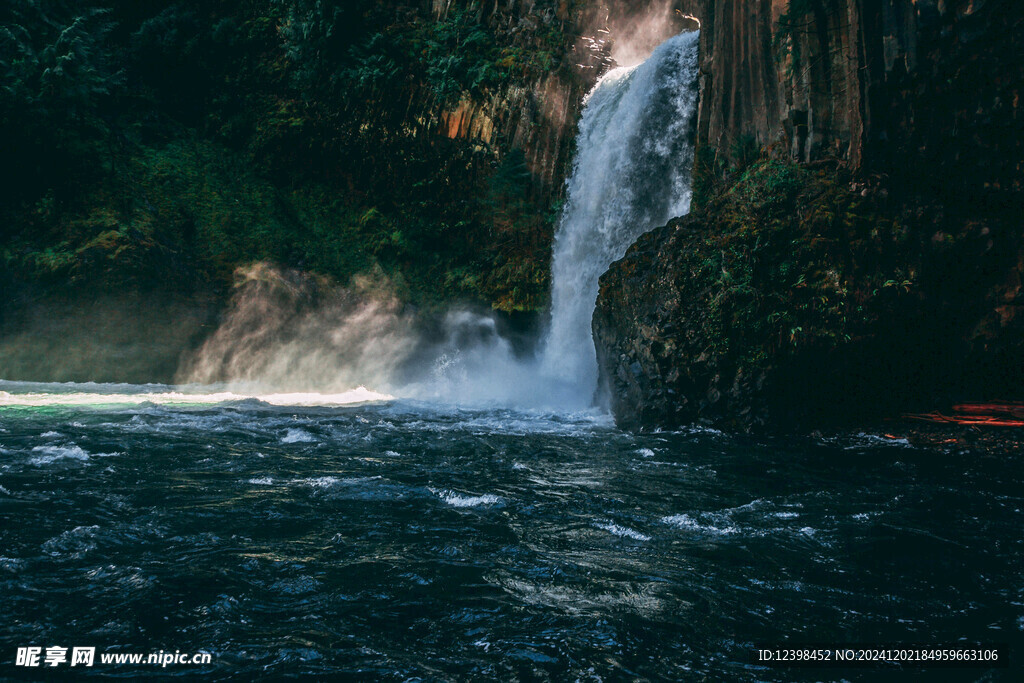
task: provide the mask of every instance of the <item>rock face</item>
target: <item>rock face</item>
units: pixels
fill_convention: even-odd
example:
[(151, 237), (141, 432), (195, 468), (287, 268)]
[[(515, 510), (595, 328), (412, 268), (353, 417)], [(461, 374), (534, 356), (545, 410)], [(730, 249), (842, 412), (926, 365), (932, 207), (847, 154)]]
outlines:
[[(702, 104), (699, 139), (721, 156), (730, 156), (730, 147), (752, 136), (759, 145), (801, 161), (830, 158), (847, 160), (854, 169), (906, 163), (906, 153), (951, 161), (964, 150), (948, 150), (950, 141), (969, 141), (1001, 117), (1003, 124), (1019, 125), (1017, 97), (1021, 60), (1021, 39), (1016, 34), (1022, 11), (1020, 3), (968, 0), (705, 0), (688, 7), (702, 21)], [(1002, 142), (1002, 151), (1020, 150), (1020, 140)]]
[[(415, 118), (432, 122), (437, 133), (446, 138), (473, 142), (483, 150), (499, 154), (510, 149), (522, 149), (541, 195), (561, 195), (584, 97), (614, 60), (613, 48), (627, 41), (640, 43), (639, 49), (649, 52), (660, 43), (692, 25), (685, 16), (698, 13), (703, 0), (614, 0), (603, 2), (516, 0), (509, 2), (444, 2), (434, 0), (430, 11), (438, 20), (463, 7), (477, 13), (480, 20), (524, 50), (535, 50), (546, 35), (563, 35), (568, 51), (543, 75), (528, 82), (512, 79), (504, 87), (481, 100), (466, 96), (452, 109), (436, 111), (427, 102)], [(643, 21), (653, 15), (658, 21)]]
[(452, 140), (469, 142), (490, 153), (501, 154), (504, 150), (524, 149), (527, 163), (542, 194), (558, 193), (568, 160), (571, 141), (583, 98), (595, 82), (607, 53), (584, 42), (583, 35), (596, 19), (593, 12), (571, 11), (566, 4), (538, 9), (533, 1), (468, 3), (434, 1), (430, 11), (436, 19), (442, 19), (464, 6), (479, 13), (479, 20), (496, 30), (510, 36), (523, 49), (536, 49), (536, 42), (542, 33), (554, 30), (564, 34), (572, 51), (548, 73), (530, 82), (512, 80), (484, 99), (465, 96), (452, 108), (435, 110), (430, 97), (418, 105), (423, 108), (411, 118), (429, 123), (434, 130), (429, 132)]
[(644, 236), (632, 247), (626, 259), (616, 264), (602, 279), (602, 287), (593, 323), (595, 339), (602, 381), (618, 423), (627, 429), (655, 425), (677, 425), (691, 423), (705, 416), (708, 407), (721, 396), (714, 365), (717, 360), (689, 342), (694, 336), (678, 325), (698, 321), (705, 313), (699, 308), (700, 298), (680, 290), (675, 281), (678, 263), (659, 256), (663, 253), (681, 254), (687, 238), (698, 226), (691, 216)]
[(604, 276), (593, 324), (602, 378), (618, 421), (628, 427), (676, 426), (701, 421), (739, 430), (816, 425), (934, 407), (961, 398), (1019, 397), (1024, 391), (1024, 331), (1021, 286), (1024, 244), (1019, 218), (1022, 196), (1020, 83), (1024, 82), (1024, 48), (1019, 30), (1024, 14), (1021, 3), (944, 0), (719, 0), (695, 8), (702, 23), (702, 91), (693, 215), (647, 234)]

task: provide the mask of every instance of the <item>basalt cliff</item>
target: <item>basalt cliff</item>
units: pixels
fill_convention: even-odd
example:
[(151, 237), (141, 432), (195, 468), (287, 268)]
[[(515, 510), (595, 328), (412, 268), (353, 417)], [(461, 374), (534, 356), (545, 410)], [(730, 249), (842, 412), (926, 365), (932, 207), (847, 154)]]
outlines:
[(1019, 398), (1024, 392), (1024, 242), (1022, 238), (1022, 118), (1019, 89), (1024, 81), (1024, 5), (1008, 0), (720, 0), (689, 8), (702, 22), (700, 120), (698, 124), (693, 213), (645, 235), (603, 278), (593, 325), (603, 383), (618, 422), (628, 427), (671, 427), (701, 422), (731, 429), (787, 428), (863, 420), (970, 399)]

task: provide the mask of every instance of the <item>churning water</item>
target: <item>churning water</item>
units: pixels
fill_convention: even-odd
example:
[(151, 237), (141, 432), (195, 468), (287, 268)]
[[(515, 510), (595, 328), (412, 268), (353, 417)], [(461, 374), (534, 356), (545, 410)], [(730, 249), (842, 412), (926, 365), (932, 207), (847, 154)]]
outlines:
[[(868, 435), (758, 442), (703, 431), (634, 435), (618, 431), (601, 414), (463, 410), (399, 401), (339, 405), (355, 397), (281, 399), (204, 397), (165, 387), (0, 384), (0, 613), (1, 679), (18, 674), (12, 665), (16, 646), (96, 646), (100, 652), (209, 651), (214, 661), (206, 667), (99, 666), (87, 673), (131, 678), (156, 673), (248, 680), (304, 674), (374, 680), (803, 680), (799, 674), (752, 668), (746, 649), (759, 640), (940, 642), (966, 637), (1024, 646), (1024, 471), (1016, 458), (964, 455), (956, 447), (924, 448)], [(844, 680), (879, 680), (879, 671), (852, 671)], [(814, 680), (841, 678), (819, 671)]]

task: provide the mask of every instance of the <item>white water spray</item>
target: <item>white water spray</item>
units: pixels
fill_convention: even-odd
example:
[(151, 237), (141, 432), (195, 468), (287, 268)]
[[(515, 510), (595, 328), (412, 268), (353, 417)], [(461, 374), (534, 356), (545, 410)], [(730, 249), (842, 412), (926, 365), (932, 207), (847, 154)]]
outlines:
[(697, 63), (698, 33), (690, 32), (674, 37), (657, 48), (648, 60), (637, 66), (617, 69), (607, 74), (588, 97), (581, 122), (573, 173), (568, 183), (568, 203), (558, 232), (554, 249), (551, 328), (543, 349), (541, 373), (576, 386), (577, 400), (591, 401), (597, 385), (597, 365), (591, 327), (600, 276), (644, 233), (690, 211), (693, 156), (692, 128), (697, 107)]

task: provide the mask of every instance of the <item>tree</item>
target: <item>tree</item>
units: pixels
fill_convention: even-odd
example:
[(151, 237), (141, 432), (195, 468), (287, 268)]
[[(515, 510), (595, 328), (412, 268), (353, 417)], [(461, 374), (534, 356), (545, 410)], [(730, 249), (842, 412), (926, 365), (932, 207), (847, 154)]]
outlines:
[(103, 106), (122, 83), (122, 73), (112, 61), (109, 38), (113, 25), (107, 10), (76, 7), (69, 3), (14, 0), (0, 14), (0, 79), (3, 95), (0, 99), (0, 149), (5, 160), (6, 179), (0, 192), (11, 198), (38, 196), (46, 185), (63, 189), (78, 167), (101, 147), (107, 129), (101, 116)]

